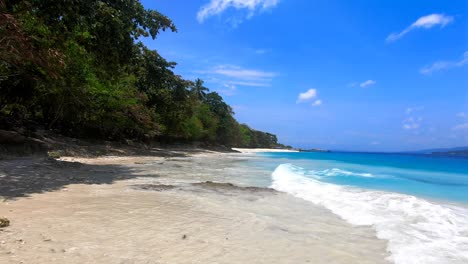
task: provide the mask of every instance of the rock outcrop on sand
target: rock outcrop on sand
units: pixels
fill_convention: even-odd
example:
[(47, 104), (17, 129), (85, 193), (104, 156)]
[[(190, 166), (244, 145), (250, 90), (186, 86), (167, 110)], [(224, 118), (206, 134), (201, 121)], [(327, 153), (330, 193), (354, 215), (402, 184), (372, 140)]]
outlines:
[(0, 217), (0, 228), (7, 227), (11, 224), (10, 223), (9, 219), (8, 219), (4, 217)]

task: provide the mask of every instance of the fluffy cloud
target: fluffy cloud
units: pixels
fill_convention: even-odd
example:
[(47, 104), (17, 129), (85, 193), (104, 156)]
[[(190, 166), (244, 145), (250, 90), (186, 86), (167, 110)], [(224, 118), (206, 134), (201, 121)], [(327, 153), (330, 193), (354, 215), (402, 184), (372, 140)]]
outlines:
[(422, 28), (424, 29), (428, 29), (438, 25), (441, 27), (444, 27), (450, 23), (454, 20), (452, 16), (447, 16), (443, 14), (429, 14), (431, 15), (424, 16), (419, 18), (413, 23), (402, 31), (398, 33), (393, 33), (388, 36), (386, 40), (389, 42), (392, 42), (397, 40), (401, 38), (405, 35), (413, 30)]
[(305, 92), (299, 94), (296, 103), (301, 103), (310, 101), (314, 100), (313, 101), (311, 105), (314, 106), (318, 106), (322, 105), (322, 100), (318, 99), (317, 98), (317, 90), (315, 89), (310, 89)]
[(461, 59), (457, 61), (441, 61), (435, 62), (431, 65), (423, 67), (420, 71), (421, 74), (430, 74), (436, 71), (445, 70), (450, 68), (454, 68), (461, 67), (468, 64), (468, 51), (466, 51), (463, 55), (462, 59)]
[(369, 80), (365, 81), (361, 83), (360, 82), (360, 87), (364, 88), (370, 86), (374, 85), (375, 83), (376, 85), (376, 81), (372, 80)]
[(317, 90), (315, 89), (310, 89), (307, 91), (299, 94), (297, 101), (297, 103), (299, 103), (303, 102), (308, 101), (315, 98), (317, 95)]
[[(203, 23), (208, 17), (220, 14), (229, 8), (233, 8), (239, 10), (244, 9), (248, 11), (247, 18), (251, 17), (258, 11), (263, 11), (275, 7), (279, 2), (279, 0), (210, 0), (210, 2), (205, 5), (198, 11), (197, 15), (197, 19), (199, 23)], [(236, 25), (242, 22), (238, 17), (236, 20)]]
[(322, 102), (319, 98), (318, 100), (316, 100), (311, 104), (314, 106), (318, 106), (322, 105)]

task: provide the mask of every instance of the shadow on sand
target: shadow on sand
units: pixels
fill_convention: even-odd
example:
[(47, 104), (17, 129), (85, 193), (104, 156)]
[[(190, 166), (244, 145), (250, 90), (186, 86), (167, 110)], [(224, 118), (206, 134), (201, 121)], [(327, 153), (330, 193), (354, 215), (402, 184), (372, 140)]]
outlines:
[(20, 197), (26, 197), (34, 193), (41, 193), (60, 189), (66, 185), (73, 184), (110, 184), (116, 181), (121, 180), (144, 176), (145, 177), (159, 177), (156, 175), (144, 175), (140, 174), (136, 175), (140, 170), (120, 165), (95, 165), (72, 162), (60, 161), (49, 158), (28, 157), (19, 159), (9, 160), (0, 160), (0, 199), (3, 198), (4, 200), (13, 199)]

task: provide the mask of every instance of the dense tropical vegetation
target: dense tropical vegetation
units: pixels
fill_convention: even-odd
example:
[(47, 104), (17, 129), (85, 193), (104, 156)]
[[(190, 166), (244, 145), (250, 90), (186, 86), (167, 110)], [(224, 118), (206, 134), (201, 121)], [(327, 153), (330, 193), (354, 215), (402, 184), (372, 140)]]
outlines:
[(57, 130), (66, 135), (77, 137), (90, 137), (117, 140), (125, 139), (177, 141), (196, 141), (233, 146), (256, 147), (278, 147), (276, 135), (254, 130), (234, 119), (232, 109), (218, 93), (209, 91), (200, 79), (193, 81), (186, 80), (173, 72), (176, 63), (168, 61), (155, 51), (146, 47), (139, 39), (147, 37), (155, 39), (161, 31), (176, 31), (176, 27), (170, 19), (157, 11), (145, 9), (138, 0), (0, 0), (0, 128), (33, 130), (39, 128)]

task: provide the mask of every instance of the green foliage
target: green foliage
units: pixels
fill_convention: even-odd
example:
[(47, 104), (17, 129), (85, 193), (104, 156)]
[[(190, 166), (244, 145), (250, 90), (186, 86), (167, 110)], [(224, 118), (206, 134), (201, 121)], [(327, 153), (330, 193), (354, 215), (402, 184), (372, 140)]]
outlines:
[(0, 126), (56, 129), (71, 136), (103, 138), (117, 140), (127, 138), (143, 140), (155, 139), (164, 140), (202, 141), (233, 146), (257, 147), (262, 146), (277, 147), (276, 136), (253, 130), (245, 125), (240, 125), (234, 118), (232, 109), (218, 93), (209, 91), (200, 78), (193, 82), (184, 79), (173, 72), (176, 63), (165, 60), (157, 51), (149, 49), (138, 40), (143, 37), (157, 38), (158, 32), (168, 30), (177, 31), (171, 20), (157, 11), (145, 9), (138, 0), (90, 0), (86, 1), (66, 0), (0, 0)]
[(206, 98), (206, 94), (209, 90), (209, 89), (203, 86), (204, 81), (200, 79), (196, 79), (194, 84), (191, 89), (191, 93), (199, 100), (202, 101)]
[(254, 148), (258, 148), (263, 147), (270, 148), (285, 147), (278, 143), (276, 135), (271, 134), (271, 133), (254, 130), (249, 127), (245, 124), (241, 124), (240, 128), (242, 136), (241, 146), (245, 147)]
[(51, 151), (49, 152), (48, 153), (48, 157), (55, 159), (59, 159), (61, 156), (61, 154), (59, 152), (55, 151)]

